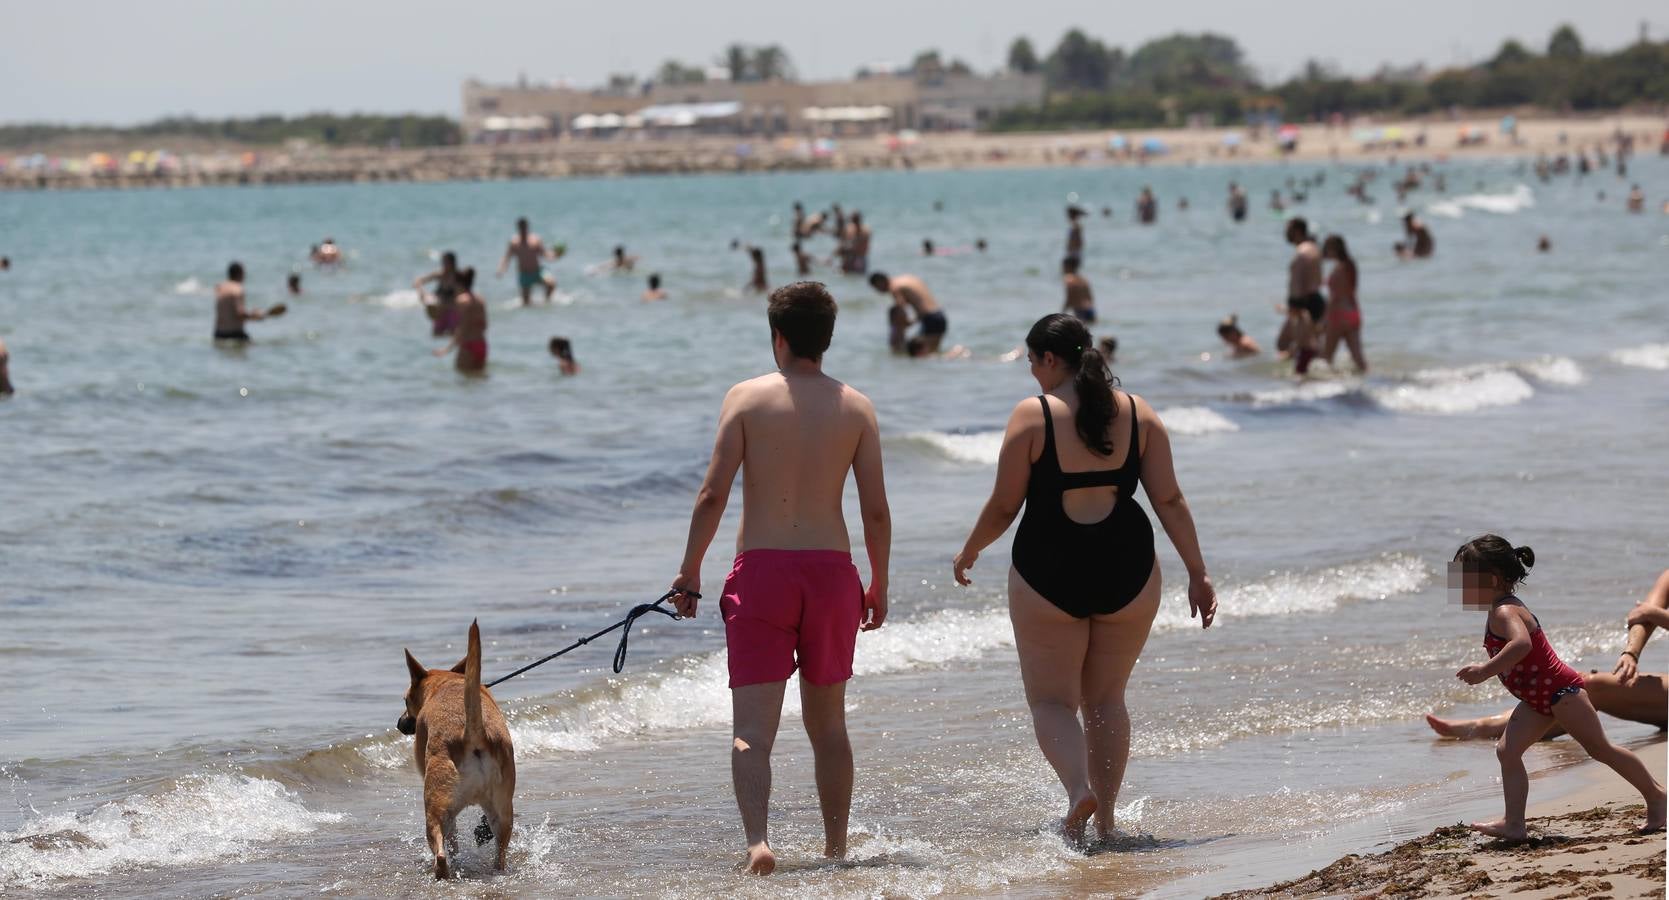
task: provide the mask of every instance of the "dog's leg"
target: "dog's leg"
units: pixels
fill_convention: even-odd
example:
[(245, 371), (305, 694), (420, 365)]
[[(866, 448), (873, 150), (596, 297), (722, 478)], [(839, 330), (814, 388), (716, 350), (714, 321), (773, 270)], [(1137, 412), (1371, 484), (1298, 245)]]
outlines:
[(506, 795), (485, 807), (486, 818), (497, 844), (495, 867), (498, 871), (504, 871), (506, 867), (506, 857), (513, 827), (513, 816), (512, 799)]
[(443, 821), (439, 810), (431, 809), (426, 811), (426, 821), (428, 841), (435, 858), (434, 874), (435, 880), (445, 880), (450, 878)]

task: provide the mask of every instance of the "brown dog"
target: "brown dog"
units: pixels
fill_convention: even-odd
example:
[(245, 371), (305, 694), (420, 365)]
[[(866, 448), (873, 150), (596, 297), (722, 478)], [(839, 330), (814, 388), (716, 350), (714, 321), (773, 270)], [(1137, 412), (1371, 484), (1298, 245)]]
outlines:
[(405, 655), (412, 683), (405, 697), (406, 713), (396, 725), (402, 733), (415, 735), (414, 751), (417, 768), (424, 781), (423, 796), (427, 838), (435, 857), (435, 878), (449, 878), (447, 849), (456, 845), (456, 817), (466, 806), (477, 805), (485, 812), (485, 824), (497, 842), (496, 869), (503, 871), (512, 830), (515, 766), (512, 742), (506, 723), (490, 693), (480, 685), (481, 647), (478, 623), (471, 624), (466, 658), (449, 670), (426, 670), (407, 650)]

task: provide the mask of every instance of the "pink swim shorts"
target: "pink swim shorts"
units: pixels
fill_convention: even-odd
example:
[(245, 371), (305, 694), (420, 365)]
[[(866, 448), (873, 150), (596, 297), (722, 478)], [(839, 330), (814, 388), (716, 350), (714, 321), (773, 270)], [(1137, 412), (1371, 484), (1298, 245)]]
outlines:
[(847, 551), (755, 549), (739, 553), (724, 586), (719, 608), (725, 623), (731, 688), (786, 680), (798, 668), (805, 683), (821, 686), (839, 683), (851, 678), (853, 653), (862, 616), (863, 590), (859, 575)]

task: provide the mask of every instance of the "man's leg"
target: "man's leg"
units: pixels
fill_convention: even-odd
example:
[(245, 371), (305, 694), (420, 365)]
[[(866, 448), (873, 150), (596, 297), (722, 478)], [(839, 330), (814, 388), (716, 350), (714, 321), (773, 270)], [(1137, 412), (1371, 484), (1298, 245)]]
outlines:
[(767, 828), (771, 783), (770, 754), (778, 730), (786, 681), (777, 681), (733, 688), (733, 742), (731, 760), (734, 789), (745, 832), (748, 856), (746, 866), (749, 872), (762, 875), (774, 872), (775, 860), (768, 844)]
[(556, 279), (547, 273), (542, 278), (545, 291), (544, 301), (550, 303), (557, 286)]
[(846, 727), (844, 701), (846, 682), (822, 686), (811, 685), (801, 677), (801, 689), (803, 720), (814, 753), (816, 781), (826, 836), (825, 857), (844, 858), (846, 854), (849, 815), (854, 778), (853, 756)]

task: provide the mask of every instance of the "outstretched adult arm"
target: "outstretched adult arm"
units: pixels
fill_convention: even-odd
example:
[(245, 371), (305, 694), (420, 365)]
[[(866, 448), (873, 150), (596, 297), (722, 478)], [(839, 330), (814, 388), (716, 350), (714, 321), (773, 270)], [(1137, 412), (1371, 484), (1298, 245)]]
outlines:
[(873, 630), (882, 626), (888, 614), (888, 596), (891, 534), (892, 529), (889, 506), (886, 496), (878, 424), (873, 406), (864, 402), (864, 427), (853, 460), (853, 471), (857, 489), (865, 543), (871, 571), (871, 581), (865, 592), (863, 630)]
[(1141, 398), (1132, 395), (1133, 410), (1141, 424), (1146, 424), (1141, 452), (1141, 482), (1165, 531), (1182, 560), (1189, 574), (1189, 597), (1191, 617), (1200, 617), (1202, 628), (1210, 628), (1217, 610), (1217, 600), (1204, 562), (1191, 512), (1176, 477), (1168, 433), (1156, 412)]
[(685, 553), (672, 589), (680, 592), (673, 600), (679, 614), (687, 617), (695, 615), (698, 601), (694, 594), (700, 593), (700, 566), (716, 533), (726, 507), (735, 476), (743, 461), (745, 442), (739, 406), (741, 387), (731, 388), (723, 403), (715, 445), (708, 470), (692, 511)]
[(1669, 628), (1669, 570), (1665, 570), (1659, 577), (1645, 599), (1630, 612), (1627, 618), (1628, 628), (1625, 649), (1619, 658), (1614, 672), (1625, 686), (1631, 685), (1636, 679), (1638, 672), (1639, 655), (1643, 650), (1654, 628)]

